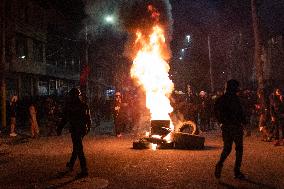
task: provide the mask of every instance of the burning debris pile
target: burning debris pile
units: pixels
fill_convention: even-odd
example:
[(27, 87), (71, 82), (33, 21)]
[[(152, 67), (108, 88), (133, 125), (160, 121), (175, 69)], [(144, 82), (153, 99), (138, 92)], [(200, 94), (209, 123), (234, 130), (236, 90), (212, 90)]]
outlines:
[(169, 34), (169, 28), (167, 20), (163, 14), (164, 10), (158, 10), (158, 8), (164, 8), (158, 4), (142, 3), (142, 10), (144, 17), (141, 21), (141, 25), (135, 22), (134, 27), (129, 30), (135, 34), (136, 38), (132, 44), (133, 64), (131, 70), (131, 76), (145, 92), (146, 98), (146, 106), (149, 110), (151, 115), (151, 131), (149, 135), (133, 143), (133, 148), (147, 148), (151, 146), (154, 150), (157, 147), (163, 148), (184, 147), (193, 147), (193, 143), (198, 148), (203, 148), (204, 144), (204, 138), (187, 134), (174, 132), (175, 127), (170, 115), (173, 111), (173, 107), (171, 106), (170, 99), (171, 94), (174, 89), (174, 85), (169, 76), (170, 67), (168, 62), (171, 54), (169, 47), (169, 43), (170, 39)]
[(174, 148), (179, 149), (203, 149), (204, 147), (205, 138), (195, 135), (187, 133), (180, 132), (176, 132), (172, 131), (169, 127), (170, 121), (168, 120), (152, 120), (151, 123), (151, 132), (146, 134), (145, 137), (141, 138), (136, 141), (133, 142), (133, 148), (136, 149), (150, 149), (155, 150), (159, 148), (160, 149), (170, 149)]

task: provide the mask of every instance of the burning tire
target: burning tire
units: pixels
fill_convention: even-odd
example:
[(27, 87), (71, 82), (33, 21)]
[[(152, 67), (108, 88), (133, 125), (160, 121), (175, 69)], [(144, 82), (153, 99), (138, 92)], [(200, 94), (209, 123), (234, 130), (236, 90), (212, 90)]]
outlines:
[(192, 121), (189, 120), (189, 121), (184, 122), (178, 130), (179, 132), (184, 133), (198, 135), (199, 133), (197, 129), (197, 128), (196, 124)]

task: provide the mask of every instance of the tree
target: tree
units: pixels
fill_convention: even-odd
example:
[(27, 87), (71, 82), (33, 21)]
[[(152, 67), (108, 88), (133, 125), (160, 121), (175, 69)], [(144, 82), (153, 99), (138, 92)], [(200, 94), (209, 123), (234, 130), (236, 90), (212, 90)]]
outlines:
[(254, 49), (254, 59), (256, 70), (256, 78), (258, 86), (257, 90), (259, 97), (259, 99), (258, 99), (262, 109), (266, 109), (264, 87), (264, 82), (263, 63), (265, 63), (261, 60), (262, 48), (260, 36), (259, 25), (259, 20), (257, 14), (257, 9), (256, 0), (251, 0), (252, 18), (253, 27), (254, 35), (255, 48)]
[(0, 96), (1, 100), (1, 113), (2, 127), (6, 127), (6, 94), (5, 75), (5, 32), (6, 28), (5, 23), (5, 13), (4, 9), (5, 5), (5, 1), (4, 1), (0, 3), (0, 8), (1, 12), (0, 19), (0, 45), (1, 51), (0, 64), (0, 80), (1, 92)]

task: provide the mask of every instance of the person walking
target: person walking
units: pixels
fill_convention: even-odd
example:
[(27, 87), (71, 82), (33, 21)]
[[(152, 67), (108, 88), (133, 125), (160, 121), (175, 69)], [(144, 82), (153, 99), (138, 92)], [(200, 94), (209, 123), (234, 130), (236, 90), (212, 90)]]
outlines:
[(124, 121), (125, 121), (122, 115), (122, 100), (121, 93), (116, 91), (115, 96), (113, 108), (113, 114), (114, 124), (115, 134), (117, 137), (121, 137), (122, 136), (121, 132), (122, 133), (124, 129)]
[(31, 130), (31, 137), (34, 138), (39, 137), (39, 127), (37, 121), (37, 111), (34, 103), (31, 103), (29, 107), (29, 118)]
[(81, 172), (77, 174), (76, 178), (82, 178), (88, 176), (88, 171), (87, 167), (86, 160), (83, 149), (83, 143), (82, 141), (84, 136), (90, 131), (91, 125), (91, 120), (90, 111), (88, 105), (82, 102), (80, 98), (81, 94), (80, 90), (76, 88), (72, 88), (69, 93), (69, 98), (64, 108), (63, 113), (63, 117), (57, 128), (57, 136), (61, 135), (63, 127), (69, 122), (71, 135), (73, 146), (73, 151), (70, 159), (66, 166), (69, 171), (72, 171), (77, 157), (78, 157), (80, 162)]
[(52, 136), (55, 132), (56, 134), (55, 121), (56, 123), (55, 118), (56, 106), (57, 106), (56, 102), (50, 97), (48, 97), (45, 101), (44, 108), (45, 106), (46, 122), (46, 127), (48, 131), (47, 132), (47, 136)]
[(214, 107), (215, 115), (218, 121), (221, 125), (222, 134), (223, 142), (223, 150), (221, 154), (220, 158), (215, 168), (215, 176), (218, 180), (221, 176), (222, 168), (223, 168), (223, 164), (230, 153), (232, 149), (232, 144), (235, 143), (236, 157), (234, 169), (234, 174), (235, 178), (239, 179), (243, 179), (245, 178), (244, 174), (240, 171), (242, 161), (243, 151), (243, 127), (246, 123), (245, 116), (241, 105), (239, 97), (236, 95), (239, 90), (239, 81), (232, 79), (226, 82), (226, 93), (216, 100)]
[(17, 104), (18, 98), (15, 94), (14, 96), (12, 96), (10, 103), (10, 135), (11, 137), (15, 137), (17, 136), (16, 129), (16, 120), (17, 108)]
[(202, 132), (205, 132), (209, 130), (210, 126), (210, 106), (207, 94), (205, 91), (201, 91), (199, 94), (198, 105), (198, 113), (200, 121), (200, 128)]
[(284, 99), (280, 89), (279, 88), (275, 88), (273, 93), (270, 96), (270, 110), (271, 120), (274, 127), (273, 129), (274, 133), (275, 140), (274, 143), (275, 146), (279, 146), (280, 144), (280, 136), (279, 129), (283, 130), (282, 131), (282, 139), (284, 143)]

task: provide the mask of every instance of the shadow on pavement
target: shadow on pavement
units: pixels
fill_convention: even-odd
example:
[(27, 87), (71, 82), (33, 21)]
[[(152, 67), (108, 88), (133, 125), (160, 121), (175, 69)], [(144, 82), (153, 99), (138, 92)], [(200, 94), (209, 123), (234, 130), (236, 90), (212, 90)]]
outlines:
[(249, 183), (260, 187), (261, 188), (271, 189), (275, 189), (276, 187), (265, 184), (257, 181), (254, 181), (248, 178), (244, 179), (243, 180)]
[(230, 184), (226, 183), (222, 181), (219, 181), (219, 185), (223, 186), (228, 189), (235, 189), (238, 188)]
[(205, 146), (204, 149), (201, 150), (212, 150), (221, 149), (224, 147), (220, 146)]
[(55, 183), (57, 184), (52, 184), (44, 188), (47, 189), (53, 189), (60, 188), (72, 183), (78, 179), (75, 178), (71, 178), (66, 181), (64, 180), (63, 182)]
[(67, 171), (60, 171), (55, 174), (56, 175), (51, 176), (46, 184), (45, 189), (53, 189), (60, 188), (72, 183), (77, 180), (78, 180), (77, 178), (73, 177), (71, 177), (70, 172), (70, 171), (65, 170)]
[[(247, 179), (243, 179), (240, 181), (244, 181), (250, 184), (254, 185), (258, 188), (269, 189), (276, 189), (276, 187), (272, 186), (266, 184), (251, 180), (252, 179), (245, 178)], [(240, 187), (233, 186), (232, 184), (231, 184), (221, 181), (219, 181), (219, 185), (220, 185), (228, 189), (235, 189)]]
[(58, 179), (62, 178), (70, 173), (70, 171), (66, 171), (68, 170), (64, 171), (60, 171), (58, 172), (54, 175), (50, 177), (51, 181), (53, 179)]

